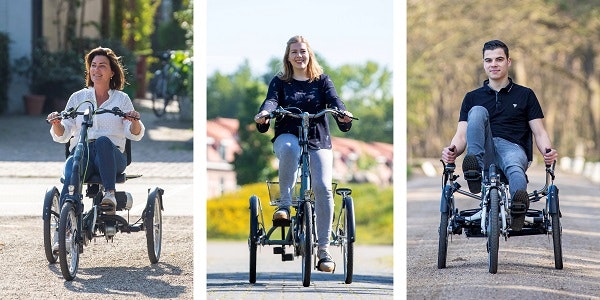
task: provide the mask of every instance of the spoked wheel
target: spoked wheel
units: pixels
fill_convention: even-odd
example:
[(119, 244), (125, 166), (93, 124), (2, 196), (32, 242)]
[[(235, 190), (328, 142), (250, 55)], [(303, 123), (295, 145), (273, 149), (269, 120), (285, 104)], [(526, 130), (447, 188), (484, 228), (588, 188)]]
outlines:
[(346, 197), (343, 203), (344, 207), (343, 220), (344, 220), (343, 225), (344, 226), (343, 231), (344, 236), (342, 246), (343, 257), (344, 267), (344, 282), (348, 284), (352, 283), (353, 269), (354, 244), (355, 238), (355, 222), (354, 215), (353, 202), (351, 197)]
[(562, 230), (559, 213), (550, 214), (552, 229), (553, 247), (554, 251), (555, 267), (557, 269), (563, 269), (562, 250), (561, 235), (562, 237)]
[(58, 242), (58, 227), (60, 215), (59, 200), (60, 195), (56, 187), (50, 187), (47, 191), (44, 199), (43, 216), (44, 249), (46, 257), (49, 263), (55, 263), (58, 259), (58, 252), (53, 249), (55, 241)]
[(161, 252), (162, 230), (162, 190), (156, 187), (149, 195), (145, 211), (144, 222), (144, 226), (146, 231), (147, 247), (149, 260), (153, 264), (159, 261)]
[(305, 201), (302, 206), (303, 214), (300, 232), (300, 239), (302, 250), (302, 280), (304, 288), (310, 286), (310, 280), (312, 268), (313, 237), (312, 235), (313, 231), (312, 216), (312, 209), (311, 205), (309, 201)]
[(168, 101), (165, 95), (163, 95), (159, 97), (157, 94), (153, 93), (152, 96), (152, 108), (154, 113), (157, 117), (161, 117), (166, 113), (166, 109), (168, 102)]
[(249, 283), (256, 283), (256, 268), (257, 250), (258, 236), (259, 232), (258, 217), (258, 199), (255, 195), (250, 198), (250, 230), (248, 239), (248, 243), (250, 255), (249, 272)]
[(497, 189), (492, 189), (490, 192), (490, 202), (489, 215), (487, 219), (488, 221), (488, 240), (487, 244), (488, 248), (488, 262), (489, 272), (493, 274), (497, 273), (498, 261), (499, 239), (499, 194)]
[(61, 209), (58, 234), (59, 238), (59, 256), (61, 271), (65, 280), (70, 281), (74, 279), (78, 269), (79, 255), (78, 232), (77, 227), (78, 217), (74, 206), (72, 202), (66, 202)]
[(437, 268), (440, 269), (446, 268), (447, 251), (448, 243), (448, 234), (449, 212), (441, 212), (440, 224), (438, 229), (439, 233), (438, 252)]

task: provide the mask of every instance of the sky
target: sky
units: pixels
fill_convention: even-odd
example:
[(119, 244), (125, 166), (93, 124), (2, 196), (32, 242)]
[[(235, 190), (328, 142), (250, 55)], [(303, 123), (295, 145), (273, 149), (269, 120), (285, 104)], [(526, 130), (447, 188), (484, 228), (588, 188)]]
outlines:
[(393, 0), (307, 0), (303, 1), (263, 0), (250, 1), (244, 0), (207, 0), (206, 38), (207, 72), (208, 77), (217, 70), (223, 74), (232, 74), (247, 59), (253, 73), (262, 75), (267, 69), (267, 63), (272, 58), (282, 59), (288, 39), (295, 35), (302, 35), (307, 38), (312, 48), (333, 68), (344, 64), (355, 63), (361, 64), (370, 60), (393, 69)]

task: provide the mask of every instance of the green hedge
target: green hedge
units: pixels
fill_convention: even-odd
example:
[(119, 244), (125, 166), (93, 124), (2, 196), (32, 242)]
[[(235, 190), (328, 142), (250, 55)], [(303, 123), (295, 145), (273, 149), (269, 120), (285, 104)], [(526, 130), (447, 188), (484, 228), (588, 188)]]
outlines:
[(10, 81), (9, 54), (9, 45), (8, 47), (10, 41), (8, 36), (6, 33), (0, 32), (0, 114), (6, 111), (8, 104), (8, 86)]
[[(206, 209), (207, 215), (207, 238), (218, 240), (244, 240), (248, 239), (249, 221), (249, 199), (252, 194), (258, 196), (261, 202), (263, 218), (267, 227), (271, 226), (271, 219), (274, 209), (269, 203), (267, 187), (265, 183), (244, 185), (239, 191), (208, 200)], [(357, 243), (366, 244), (382, 244), (391, 245), (393, 241), (393, 187), (382, 188), (373, 184), (343, 184), (344, 187), (350, 187), (353, 191), (352, 196), (354, 201), (357, 236)], [(339, 195), (335, 195), (335, 214), (337, 219), (341, 199)]]

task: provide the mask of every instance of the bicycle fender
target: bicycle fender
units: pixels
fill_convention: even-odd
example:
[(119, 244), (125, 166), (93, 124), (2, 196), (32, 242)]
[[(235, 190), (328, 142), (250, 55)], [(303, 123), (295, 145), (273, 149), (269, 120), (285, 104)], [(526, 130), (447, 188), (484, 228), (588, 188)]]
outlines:
[(550, 185), (548, 188), (548, 193), (547, 198), (549, 210), (549, 213), (553, 214), (558, 213), (559, 213), (559, 198), (558, 194), (559, 192), (558, 188), (554, 185)]
[(440, 204), (440, 212), (443, 213), (448, 213), (450, 209), (451, 198), (453, 195), (453, 191), (451, 186), (449, 185), (445, 185), (442, 192)]

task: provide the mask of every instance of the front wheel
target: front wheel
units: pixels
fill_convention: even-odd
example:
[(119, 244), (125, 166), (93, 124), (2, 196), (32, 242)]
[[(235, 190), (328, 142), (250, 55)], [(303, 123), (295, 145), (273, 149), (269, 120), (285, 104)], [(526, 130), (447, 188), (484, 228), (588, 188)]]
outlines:
[(55, 242), (58, 242), (58, 228), (60, 211), (59, 204), (59, 193), (56, 187), (53, 186), (48, 189), (45, 194), (43, 210), (43, 224), (44, 248), (46, 257), (49, 263), (55, 263), (58, 259), (58, 252), (53, 250)]
[(489, 194), (490, 196), (489, 211), (489, 215), (487, 219), (489, 223), (487, 228), (488, 230), (488, 256), (489, 272), (493, 274), (497, 273), (498, 262), (499, 240), (499, 194), (497, 189), (492, 189)]
[(439, 234), (438, 251), (438, 256), (437, 265), (438, 269), (446, 268), (447, 253), (448, 241), (448, 230), (449, 216), (448, 212), (441, 212), (440, 224), (438, 230)]
[(78, 270), (79, 254), (78, 231), (78, 218), (75, 207), (72, 202), (66, 202), (61, 209), (58, 234), (59, 238), (59, 256), (61, 271), (65, 280), (70, 281), (74, 279)]
[(145, 212), (144, 223), (146, 233), (148, 257), (151, 263), (154, 264), (159, 261), (161, 252), (162, 230), (162, 189), (156, 188), (151, 192), (149, 194)]
[(312, 207), (310, 201), (304, 201), (302, 207), (303, 211), (302, 216), (301, 227), (300, 231), (302, 250), (302, 280), (304, 288), (310, 286), (310, 280), (312, 268), (313, 237), (312, 235), (313, 231), (312, 216)]
[(250, 198), (250, 230), (248, 239), (248, 243), (250, 255), (249, 272), (249, 283), (256, 283), (256, 269), (257, 249), (258, 237), (259, 233), (258, 216), (258, 199), (255, 195)]
[(555, 267), (557, 269), (563, 269), (562, 250), (562, 245), (561, 240), (562, 230), (561, 226), (559, 213), (550, 214), (552, 229), (553, 247), (554, 251)]
[(342, 245), (343, 258), (344, 266), (344, 273), (345, 283), (348, 284), (352, 283), (353, 271), (354, 242), (355, 240), (355, 224), (353, 202), (351, 197), (347, 197), (343, 203), (344, 207), (344, 226), (343, 230), (345, 235)]

